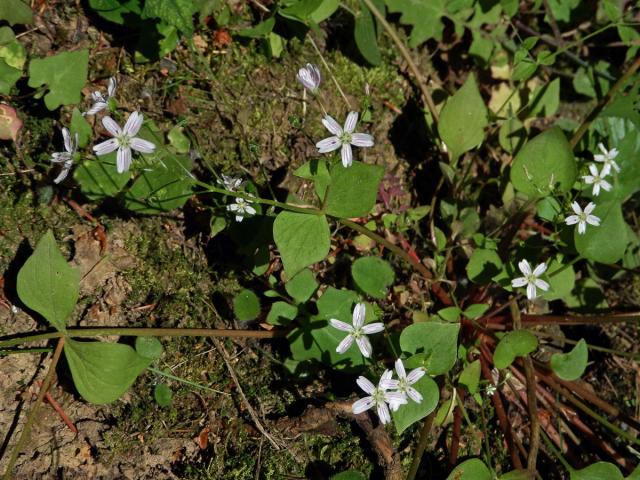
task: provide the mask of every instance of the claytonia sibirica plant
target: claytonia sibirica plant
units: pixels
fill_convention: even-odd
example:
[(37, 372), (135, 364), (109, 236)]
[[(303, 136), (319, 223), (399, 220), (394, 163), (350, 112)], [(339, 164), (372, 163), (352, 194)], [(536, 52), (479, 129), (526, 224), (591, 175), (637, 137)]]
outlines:
[(110, 77), (107, 92), (106, 98), (101, 92), (97, 91), (92, 92), (91, 96), (94, 103), (91, 108), (87, 111), (83, 113), (84, 116), (89, 115), (94, 115), (105, 109), (109, 106), (109, 100), (114, 97), (117, 85), (115, 77)]
[(574, 214), (566, 217), (565, 221), (567, 225), (571, 225), (578, 224), (578, 233), (583, 235), (586, 231), (586, 227), (587, 223), (594, 226), (600, 226), (600, 218), (590, 213), (596, 208), (595, 203), (591, 202), (585, 207), (584, 212), (576, 200), (571, 204)]
[(353, 310), (352, 322), (353, 326), (336, 319), (330, 319), (330, 324), (335, 328), (342, 331), (348, 332), (348, 334), (339, 344), (335, 351), (341, 354), (347, 351), (355, 340), (363, 356), (369, 358), (372, 353), (372, 347), (370, 342), (366, 335), (377, 333), (384, 330), (384, 323), (378, 322), (364, 325), (366, 308), (364, 303), (358, 303)]
[(360, 414), (374, 407), (382, 424), (386, 424), (391, 422), (391, 418), (388, 404), (399, 405), (407, 403), (406, 397), (401, 393), (396, 391), (389, 391), (397, 385), (397, 381), (392, 380), (392, 370), (386, 370), (381, 377), (377, 387), (365, 377), (361, 376), (356, 380), (357, 385), (368, 395), (356, 401), (352, 406), (352, 410), (354, 414)]
[(546, 272), (547, 266), (544, 262), (537, 265), (532, 271), (531, 266), (527, 260), (524, 259), (518, 263), (519, 269), (524, 276), (513, 279), (511, 283), (514, 288), (526, 287), (527, 297), (530, 300), (534, 300), (537, 296), (537, 288), (544, 291), (548, 290), (550, 286), (547, 282), (538, 278)]
[[(423, 399), (422, 395), (417, 390), (411, 386), (417, 382), (426, 374), (426, 370), (422, 367), (414, 369), (407, 375), (402, 359), (397, 359), (395, 363), (395, 369), (398, 379), (395, 387), (397, 391), (407, 398), (407, 397), (417, 403), (421, 403)], [(402, 404), (407, 403), (406, 401), (399, 403), (394, 401), (390, 402), (391, 411), (397, 411)]]
[(217, 180), (217, 183), (223, 185), (225, 189), (229, 191), (234, 192), (240, 189), (245, 182), (239, 177), (233, 177), (222, 174), (220, 179)]
[(135, 136), (141, 128), (143, 121), (143, 115), (136, 111), (131, 113), (123, 129), (109, 116), (103, 117), (102, 122), (104, 127), (114, 138), (101, 143), (93, 147), (94, 152), (99, 156), (105, 155), (114, 151), (117, 149), (117, 172), (122, 173), (129, 170), (132, 160), (132, 149), (142, 153), (152, 153), (155, 149), (155, 145), (151, 142)]
[(620, 168), (616, 162), (615, 163), (615, 158), (618, 156), (619, 152), (616, 147), (611, 149), (612, 150), (607, 150), (602, 143), (598, 143), (598, 147), (603, 154), (594, 154), (594, 161), (604, 163), (604, 166), (609, 166), (614, 168), (616, 172), (620, 173)]
[(58, 184), (66, 178), (73, 165), (74, 156), (78, 146), (78, 136), (77, 132), (72, 138), (68, 129), (65, 126), (62, 130), (65, 152), (57, 152), (52, 154), (51, 161), (55, 163), (62, 163), (62, 170), (54, 180), (54, 183)]
[(251, 206), (250, 201), (244, 199), (240, 197), (235, 198), (235, 202), (227, 206), (227, 210), (231, 212), (235, 213), (235, 220), (238, 222), (242, 222), (245, 216), (252, 216), (256, 214), (255, 207)]
[(353, 159), (352, 146), (363, 147), (372, 147), (374, 144), (374, 139), (370, 134), (362, 133), (354, 133), (359, 114), (356, 112), (349, 112), (343, 128), (331, 116), (327, 115), (321, 120), (325, 127), (333, 136), (321, 140), (316, 145), (320, 153), (326, 153), (334, 151), (341, 148), (341, 157), (343, 166), (348, 167), (352, 165)]
[(599, 173), (597, 167), (594, 163), (589, 165), (590, 175), (583, 176), (585, 183), (589, 185), (593, 185), (592, 195), (598, 196), (601, 188), (606, 191), (610, 191), (612, 187), (610, 183), (605, 180), (605, 178), (610, 172), (611, 164), (606, 162), (603, 166), (601, 171)]
[(303, 85), (303, 87), (312, 93), (316, 93), (320, 85), (322, 78), (321, 73), (319, 69), (315, 64), (307, 63), (305, 67), (299, 69), (298, 73), (296, 77), (299, 82)]

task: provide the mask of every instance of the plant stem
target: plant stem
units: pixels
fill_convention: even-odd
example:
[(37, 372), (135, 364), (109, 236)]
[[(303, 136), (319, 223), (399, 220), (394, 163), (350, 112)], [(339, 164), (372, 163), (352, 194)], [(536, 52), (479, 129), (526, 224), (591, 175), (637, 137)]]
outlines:
[(415, 451), (409, 472), (407, 476), (407, 480), (414, 480), (416, 476), (423, 454), (429, 440), (429, 436), (435, 416), (435, 411), (426, 417), (421, 429), (420, 434), (419, 441)]
[(440, 118), (424, 77), (413, 60), (411, 54), (397, 34), (392, 26), (386, 21), (385, 17), (376, 7), (371, 0), (363, 0), (367, 7), (380, 23), (387, 32), (406, 61), (420, 89), (425, 102), (436, 125)]
[(31, 429), (36, 419), (39, 408), (52, 382), (56, 367), (61, 355), (64, 344), (64, 337), (60, 337), (57, 343), (49, 369), (33, 406), (28, 415), (27, 420), (20, 436), (13, 450), (3, 477), (4, 480), (9, 480), (12, 476), (12, 471), (16, 461), (25, 443), (29, 438)]
[(629, 313), (606, 314), (600, 315), (536, 315), (526, 314), (522, 315), (522, 323), (532, 325), (588, 325), (610, 323), (617, 323), (640, 320), (640, 312), (631, 312)]
[(574, 134), (570, 141), (570, 144), (574, 149), (586, 132), (591, 124), (611, 100), (616, 93), (620, 90), (629, 79), (640, 67), (640, 57), (638, 57), (622, 76), (618, 80), (598, 103), (584, 120)]
[(257, 338), (261, 339), (285, 336), (288, 332), (284, 330), (259, 331), (255, 330), (220, 329), (194, 328), (153, 328), (103, 327), (101, 328), (71, 328), (66, 330), (66, 332), (52, 332), (40, 334), (23, 336), (4, 341), (0, 341), (0, 348), (12, 347), (29, 342), (58, 338), (68, 337), (72, 338), (77, 337), (89, 337), (114, 335), (123, 336), (189, 337), (212, 337)]

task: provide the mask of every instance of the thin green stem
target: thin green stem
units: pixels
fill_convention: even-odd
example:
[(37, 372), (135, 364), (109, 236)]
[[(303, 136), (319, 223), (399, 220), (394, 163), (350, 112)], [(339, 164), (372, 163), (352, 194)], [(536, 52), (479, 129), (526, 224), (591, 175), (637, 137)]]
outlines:
[(222, 392), (211, 388), (185, 379), (168, 373), (153, 367), (147, 367), (147, 371), (148, 370), (156, 374), (170, 379), (187, 385), (196, 388), (204, 390), (210, 392), (218, 394), (230, 395), (228, 393)]
[[(320, 58), (326, 70), (331, 77), (339, 92), (346, 104), (349, 110), (352, 110), (352, 107), (348, 99), (335, 76), (334, 76), (330, 67), (310, 34), (307, 36), (312, 46)], [(326, 111), (320, 102), (320, 104), (326, 116)]]
[(541, 432), (541, 436), (546, 446), (560, 462), (564, 466), (567, 471), (571, 472), (574, 470), (571, 466), (559, 451), (555, 447), (544, 431), (543, 429)]
[(60, 337), (58, 341), (46, 376), (43, 382), (35, 402), (31, 410), (28, 415), (27, 420), (18, 441), (14, 447), (5, 472), (3, 478), (5, 480), (11, 479), (14, 466), (20, 452), (29, 438), (31, 430), (36, 419), (39, 408), (52, 382), (56, 367), (62, 352), (64, 344), (64, 337)]
[(407, 480), (414, 480), (416, 476), (423, 454), (429, 440), (429, 436), (435, 416), (435, 412), (432, 412), (425, 420), (421, 428), (419, 441), (415, 451), (410, 469), (407, 475)]
[(85, 337), (108, 336), (112, 335), (123, 336), (145, 336), (168, 337), (211, 337), (244, 338), (258, 338), (263, 339), (280, 337), (286, 335), (286, 330), (257, 331), (253, 330), (221, 329), (193, 328), (153, 328), (103, 327), (101, 328), (71, 328), (66, 330), (66, 332), (51, 332), (40, 334), (23, 336), (4, 341), (0, 341), (0, 348), (6, 348), (15, 346), (30, 342), (66, 337), (72, 338)]

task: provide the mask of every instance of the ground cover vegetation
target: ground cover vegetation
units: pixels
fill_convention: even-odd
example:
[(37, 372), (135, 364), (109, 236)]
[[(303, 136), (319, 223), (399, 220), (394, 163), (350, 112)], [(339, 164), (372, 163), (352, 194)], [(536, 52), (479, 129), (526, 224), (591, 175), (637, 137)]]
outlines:
[(89, 0), (82, 2), (5, 0), (0, 7), (0, 465), (5, 478), (252, 478), (513, 480), (530, 479), (639, 479), (638, 321), (640, 317), (640, 227), (637, 216), (640, 185), (640, 9), (631, 2), (555, 0), (277, 0)]

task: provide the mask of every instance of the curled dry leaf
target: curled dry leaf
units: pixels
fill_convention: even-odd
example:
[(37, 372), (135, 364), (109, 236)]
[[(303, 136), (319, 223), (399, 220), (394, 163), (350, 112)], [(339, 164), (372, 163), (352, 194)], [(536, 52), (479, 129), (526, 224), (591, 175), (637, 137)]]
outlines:
[(23, 126), (23, 122), (18, 116), (17, 111), (11, 106), (4, 104), (0, 104), (0, 140), (11, 140), (16, 141), (19, 132)]

